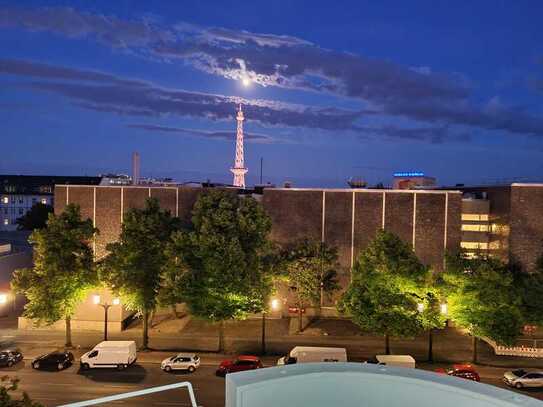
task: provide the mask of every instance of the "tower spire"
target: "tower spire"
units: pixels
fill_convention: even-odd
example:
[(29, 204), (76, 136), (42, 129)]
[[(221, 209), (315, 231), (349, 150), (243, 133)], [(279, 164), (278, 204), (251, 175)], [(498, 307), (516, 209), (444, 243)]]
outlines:
[(236, 118), (237, 120), (236, 148), (235, 153), (235, 159), (234, 166), (230, 170), (233, 174), (233, 185), (241, 188), (245, 188), (245, 175), (248, 171), (248, 169), (244, 167), (244, 148), (243, 125), (244, 117), (241, 104), (240, 102)]

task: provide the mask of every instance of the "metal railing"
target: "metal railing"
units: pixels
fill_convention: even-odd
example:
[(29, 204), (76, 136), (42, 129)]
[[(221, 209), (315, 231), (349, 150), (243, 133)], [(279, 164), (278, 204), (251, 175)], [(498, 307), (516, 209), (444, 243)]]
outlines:
[(164, 391), (186, 387), (188, 390), (191, 403), (191, 407), (198, 407), (191, 382), (181, 382), (167, 385), (149, 388), (136, 391), (130, 392), (89, 400), (66, 404), (59, 406), (60, 407), (77, 407), (90, 406), (105, 403), (121, 400), (134, 397), (142, 396), (163, 391)]

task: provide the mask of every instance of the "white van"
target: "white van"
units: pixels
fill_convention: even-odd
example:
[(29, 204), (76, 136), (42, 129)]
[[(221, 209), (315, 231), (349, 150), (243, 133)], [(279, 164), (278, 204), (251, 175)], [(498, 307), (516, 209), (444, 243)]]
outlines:
[(82, 355), (80, 359), (80, 365), (82, 369), (97, 368), (110, 368), (114, 367), (121, 371), (136, 361), (137, 356), (136, 349), (136, 345), (134, 341), (103, 341), (95, 346), (92, 350)]
[(376, 355), (375, 357), (367, 361), (367, 363), (370, 363), (384, 365), (397, 367), (412, 368), (416, 368), (416, 361), (412, 356), (408, 355)]
[(347, 362), (347, 354), (345, 348), (319, 347), (296, 346), (285, 356), (278, 358), (277, 365), (282, 365), (298, 363), (308, 363), (331, 362)]

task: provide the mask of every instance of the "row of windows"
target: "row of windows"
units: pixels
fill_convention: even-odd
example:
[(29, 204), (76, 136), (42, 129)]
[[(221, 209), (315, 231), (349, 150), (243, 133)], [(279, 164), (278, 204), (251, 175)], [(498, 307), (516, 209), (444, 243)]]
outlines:
[(465, 249), (480, 250), (488, 250), (489, 246), (488, 243), (484, 242), (466, 242), (462, 241), (460, 245), (461, 245), (461, 247)]
[[(20, 197), (18, 199), (14, 197), (11, 198), (11, 203), (14, 204), (18, 202), (19, 204), (23, 204), (24, 203), (24, 199)], [(4, 204), (9, 204), (9, 197), (7, 196), (3, 196), (1, 202)], [(47, 204), (47, 199), (45, 198), (41, 198), (40, 201), (43, 204)], [(38, 200), (36, 197), (32, 198), (32, 202), (33, 204), (39, 201)]]
[(490, 225), (486, 224), (462, 224), (461, 229), (462, 231), (466, 231), (485, 232), (489, 232), (490, 228)]
[(462, 213), (461, 218), (463, 221), (488, 221), (489, 219), (489, 215), (487, 214), (463, 214)]

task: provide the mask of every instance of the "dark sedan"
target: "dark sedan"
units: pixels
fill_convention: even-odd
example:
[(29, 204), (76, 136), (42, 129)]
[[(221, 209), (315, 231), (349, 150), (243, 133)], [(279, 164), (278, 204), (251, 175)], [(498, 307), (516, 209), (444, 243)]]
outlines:
[(17, 349), (9, 349), (1, 351), (0, 352), (0, 367), (10, 367), (21, 361), (23, 357), (22, 353)]
[(40, 356), (32, 361), (32, 367), (35, 369), (49, 369), (62, 370), (71, 366), (74, 360), (74, 355), (70, 352), (54, 352)]

